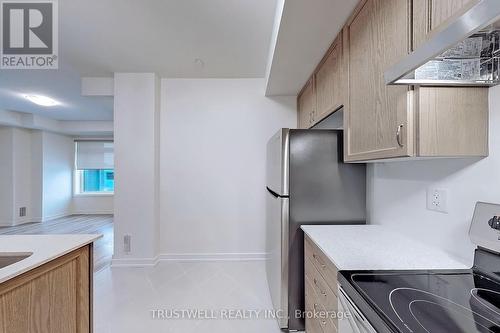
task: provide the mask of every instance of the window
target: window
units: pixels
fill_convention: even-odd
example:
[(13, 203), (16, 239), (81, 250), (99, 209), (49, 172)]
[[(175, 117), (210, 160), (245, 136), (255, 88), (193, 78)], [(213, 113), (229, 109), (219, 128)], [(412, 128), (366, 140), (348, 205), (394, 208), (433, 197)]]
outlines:
[(113, 142), (109, 141), (76, 141), (75, 168), (75, 194), (110, 194), (114, 193), (114, 151)]

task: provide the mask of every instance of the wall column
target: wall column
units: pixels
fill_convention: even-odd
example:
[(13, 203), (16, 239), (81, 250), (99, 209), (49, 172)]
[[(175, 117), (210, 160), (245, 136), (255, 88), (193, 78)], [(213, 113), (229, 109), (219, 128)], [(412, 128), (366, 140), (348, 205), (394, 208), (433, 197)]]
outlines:
[[(159, 105), (160, 83), (158, 77), (153, 73), (115, 73), (114, 80), (114, 137), (115, 159), (115, 176), (114, 215), (115, 235), (113, 265), (146, 265), (154, 263), (159, 251), (159, 207), (158, 203), (159, 175), (158, 169), (159, 161)], [(131, 238), (131, 246), (129, 254), (125, 251), (124, 238), (127, 234)]]

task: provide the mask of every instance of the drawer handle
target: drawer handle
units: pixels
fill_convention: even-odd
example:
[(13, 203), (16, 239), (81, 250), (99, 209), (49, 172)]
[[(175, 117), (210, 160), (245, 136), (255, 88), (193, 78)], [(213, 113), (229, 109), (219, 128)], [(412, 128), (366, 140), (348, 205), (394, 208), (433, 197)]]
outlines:
[(322, 263), (321, 262), (316, 255), (317, 254), (313, 254), (313, 258), (319, 263), (322, 269), (325, 269), (326, 267), (326, 265)]
[(322, 320), (324, 321), (321, 321), (321, 325), (324, 326), (326, 326), (326, 321)]

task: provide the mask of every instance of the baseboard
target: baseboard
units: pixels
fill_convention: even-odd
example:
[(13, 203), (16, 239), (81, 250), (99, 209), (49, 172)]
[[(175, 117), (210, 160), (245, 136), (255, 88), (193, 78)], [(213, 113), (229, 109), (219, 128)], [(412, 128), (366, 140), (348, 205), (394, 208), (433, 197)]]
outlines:
[(113, 215), (115, 211), (111, 210), (105, 210), (99, 211), (93, 210), (91, 211), (74, 211), (70, 214), (75, 215)]
[(14, 221), (15, 220), (0, 220), (0, 227), (8, 227), (15, 226)]
[(32, 217), (28, 218), (23, 218), (20, 220), (4, 220), (0, 221), (0, 226), (3, 227), (9, 227), (18, 226), (29, 223), (38, 223), (42, 222), (42, 218), (40, 217)]
[(111, 263), (111, 267), (115, 268), (126, 267), (148, 267), (155, 266), (158, 262), (158, 257), (154, 257), (156, 258), (128, 258), (112, 259)]
[(44, 222), (60, 218), (70, 216), (73, 214), (70, 212), (64, 212), (66, 213), (62, 213), (49, 216), (45, 216), (41, 218), (41, 222)]
[(205, 262), (228, 261), (262, 261), (266, 259), (266, 253), (188, 253), (186, 254), (161, 254), (154, 258), (134, 258), (126, 259), (128, 258), (113, 259), (111, 266), (114, 267), (150, 267), (155, 265), (160, 262)]
[(179, 262), (190, 261), (254, 261), (265, 260), (267, 254), (263, 253), (188, 253), (182, 254), (163, 254), (159, 255), (159, 261), (175, 261)]

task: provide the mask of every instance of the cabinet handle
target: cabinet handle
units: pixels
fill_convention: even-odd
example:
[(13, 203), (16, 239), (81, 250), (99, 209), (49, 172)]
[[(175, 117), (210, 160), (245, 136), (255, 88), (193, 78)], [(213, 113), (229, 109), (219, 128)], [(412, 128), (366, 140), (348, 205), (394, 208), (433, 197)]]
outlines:
[(397, 142), (400, 147), (404, 147), (404, 145), (402, 141), (401, 134), (402, 130), (404, 125), (402, 124), (401, 123), (398, 127), (396, 134), (396, 136)]
[(313, 281), (316, 286), (319, 290), (321, 295), (326, 297), (327, 295), (327, 293), (322, 290), (318, 283), (316, 279), (314, 277)]

